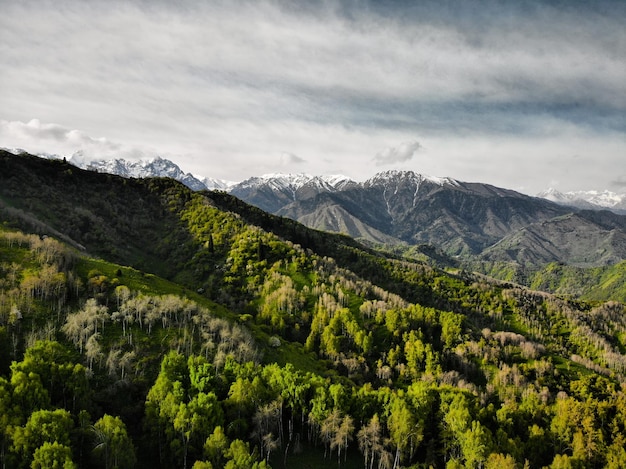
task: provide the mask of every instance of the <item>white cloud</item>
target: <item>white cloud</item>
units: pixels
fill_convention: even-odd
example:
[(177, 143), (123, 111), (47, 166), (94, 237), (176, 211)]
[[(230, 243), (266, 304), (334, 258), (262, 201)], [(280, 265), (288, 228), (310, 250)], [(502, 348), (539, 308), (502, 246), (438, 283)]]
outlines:
[(4, 148), (21, 149), (36, 154), (51, 154), (60, 156), (71, 157), (85, 161), (99, 159), (122, 158), (133, 160), (154, 156), (155, 153), (149, 150), (113, 142), (103, 137), (94, 138), (79, 130), (66, 128), (60, 125), (52, 123), (42, 123), (37, 119), (33, 119), (28, 122), (0, 120), (0, 143)]
[(374, 158), (375, 163), (377, 166), (384, 165), (392, 165), (398, 163), (403, 163), (411, 160), (420, 149), (422, 149), (422, 145), (418, 141), (415, 140), (406, 142), (394, 147), (389, 147), (377, 153)]

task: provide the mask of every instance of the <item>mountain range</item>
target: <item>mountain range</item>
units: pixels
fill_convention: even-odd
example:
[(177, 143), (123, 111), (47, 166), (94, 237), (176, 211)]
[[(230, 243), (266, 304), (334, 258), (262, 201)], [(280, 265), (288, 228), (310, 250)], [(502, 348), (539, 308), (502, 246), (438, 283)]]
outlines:
[[(79, 151), (68, 158), (71, 163), (81, 168), (128, 177), (144, 178), (149, 177), (170, 177), (181, 182), (194, 190), (225, 190), (270, 212), (274, 212), (279, 204), (281, 208), (288, 202), (305, 199), (322, 192), (337, 192), (360, 184), (344, 175), (335, 175), (285, 174), (281, 173), (267, 174), (237, 182), (196, 175), (186, 173), (173, 161), (157, 156), (136, 161), (132, 161), (121, 158), (95, 160), (91, 161), (84, 158)], [(626, 192), (618, 193), (606, 190), (570, 191), (562, 192), (554, 188), (549, 188), (535, 196), (563, 205), (582, 209), (601, 210), (607, 209), (619, 214), (626, 214)], [(57, 154), (39, 154), (38, 156), (51, 159), (63, 159)], [(6, 149), (16, 154), (25, 153), (22, 149)], [(428, 176), (421, 176), (432, 181), (447, 179)]]
[(121, 159), (85, 162), (77, 155), (68, 161), (85, 169), (135, 178), (156, 177), (169, 177), (177, 180), (194, 190), (223, 190), (267, 212), (296, 220), (311, 228), (340, 233), (372, 243), (390, 246), (433, 246), (448, 258), (449, 264), (468, 263), (473, 266), (485, 263), (506, 263), (521, 268), (539, 269), (551, 261), (581, 267), (612, 265), (626, 258), (626, 216), (620, 214), (621, 207), (626, 203), (626, 197), (607, 192), (561, 193), (553, 189), (534, 197), (487, 184), (462, 182), (454, 179), (428, 176), (409, 171), (384, 171), (361, 183), (341, 175), (315, 176), (304, 174), (271, 174), (250, 178), (238, 183), (199, 177), (183, 171), (173, 162), (160, 157), (134, 162)]
[(553, 188), (550, 188), (545, 191), (540, 192), (537, 196), (550, 200), (559, 204), (585, 209), (591, 209), (595, 210), (608, 209), (616, 213), (622, 214), (626, 214), (626, 193), (616, 193), (608, 190), (600, 191), (575, 191), (561, 192)]

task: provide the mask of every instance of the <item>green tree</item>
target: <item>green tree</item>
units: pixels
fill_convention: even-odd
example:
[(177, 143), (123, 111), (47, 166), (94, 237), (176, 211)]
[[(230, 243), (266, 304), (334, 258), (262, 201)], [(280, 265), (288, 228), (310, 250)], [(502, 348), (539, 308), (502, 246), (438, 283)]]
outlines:
[(205, 461), (195, 461), (192, 467), (192, 469), (213, 469), (213, 465), (209, 462)]
[(575, 459), (566, 454), (557, 454), (554, 459), (552, 463), (549, 467), (551, 469), (577, 469), (578, 465)]
[(119, 417), (114, 417), (106, 414), (94, 423), (93, 430), (95, 441), (94, 454), (98, 456), (98, 461), (101, 461), (106, 469), (121, 469), (132, 468), (136, 461), (134, 446), (130, 437), (128, 436), (125, 424)]
[(224, 458), (224, 454), (229, 446), (229, 441), (221, 426), (216, 426), (213, 432), (206, 440), (204, 447), (204, 456), (216, 467), (221, 467)]
[(606, 456), (607, 463), (606, 466), (607, 469), (617, 469), (626, 467), (626, 435), (622, 435), (620, 434), (611, 445), (607, 447)]
[(510, 454), (504, 455), (500, 453), (493, 453), (489, 455), (489, 456), (485, 464), (485, 469), (519, 469), (515, 460)]
[[(180, 404), (184, 401), (186, 393), (184, 384), (188, 381), (188, 370), (185, 357), (175, 351), (171, 351), (161, 360), (161, 369), (154, 384), (150, 389), (146, 398), (145, 410), (146, 416), (145, 422), (146, 430), (151, 436), (151, 441), (157, 446), (160, 460), (164, 464), (171, 454), (169, 450), (172, 440), (177, 439), (178, 435), (173, 428), (173, 422), (179, 410)], [(174, 464), (173, 459), (167, 462)]]
[(43, 386), (39, 375), (33, 372), (27, 373), (20, 371), (13, 371), (11, 377), (11, 386), (13, 389), (13, 398), (14, 402), (21, 410), (22, 417), (29, 415), (35, 410), (49, 407), (50, 403), (49, 394)]
[(565, 398), (560, 398), (556, 400), (554, 414), (550, 426), (551, 433), (556, 436), (558, 443), (557, 452), (560, 452), (570, 447), (575, 433), (579, 430), (582, 418), (584, 414), (583, 409), (583, 404), (570, 397)]
[(466, 467), (473, 468), (482, 467), (484, 464), (490, 452), (492, 444), (491, 441), (491, 435), (488, 429), (483, 426), (479, 421), (471, 421), (471, 428), (464, 432), (461, 439), (461, 449), (466, 462)]
[[(468, 402), (466, 396), (460, 393), (455, 393), (450, 403), (446, 405), (442, 405), (442, 410), (444, 413), (442, 421), (443, 427), (442, 438), (447, 459), (460, 460), (462, 455), (461, 448), (461, 439), (463, 434), (467, 431), (472, 420), (472, 417), (468, 407)], [(449, 396), (442, 396), (449, 400)]]
[(412, 458), (415, 450), (420, 443), (423, 437), (423, 431), (414, 413), (404, 398), (396, 395), (392, 400), (390, 404), (389, 415), (387, 425), (391, 439), (396, 448), (394, 467), (397, 467), (400, 463), (404, 452), (409, 449), (409, 459)]
[(181, 442), (183, 449), (183, 467), (187, 468), (187, 456), (190, 443), (197, 442), (204, 442), (205, 440), (215, 427), (221, 425), (223, 421), (223, 415), (215, 394), (211, 393), (208, 394), (200, 393), (187, 404), (183, 402), (179, 406), (178, 411), (173, 421), (174, 430), (180, 435)]
[(30, 466), (33, 469), (76, 469), (79, 467), (72, 461), (72, 453), (70, 448), (55, 441), (51, 443), (46, 441), (45, 443), (34, 451), (33, 460)]
[(450, 348), (461, 340), (461, 333), (463, 328), (464, 316), (462, 315), (450, 312), (443, 312), (440, 314), (441, 330), (441, 338), (447, 348)]
[(56, 442), (65, 446), (70, 446), (70, 433), (73, 427), (73, 421), (71, 416), (68, 411), (61, 409), (55, 410), (40, 410), (33, 412), (23, 427), (16, 427), (13, 431), (12, 439), (13, 441), (12, 450), (22, 458), (23, 466), (27, 465), (31, 459), (36, 449), (46, 443)]
[(38, 375), (41, 383), (47, 392), (52, 405), (67, 408), (74, 410), (83, 404), (89, 393), (89, 385), (87, 375), (87, 369), (82, 365), (75, 363), (72, 357), (72, 353), (67, 348), (55, 341), (38, 341), (26, 350), (23, 360), (12, 364), (11, 369), (13, 375), (22, 371), (28, 375), (34, 374)]
[(265, 461), (260, 462), (256, 461), (254, 455), (250, 453), (248, 444), (240, 440), (234, 440), (225, 452), (225, 457), (228, 459), (223, 469), (269, 469), (269, 467)]
[(4, 459), (5, 452), (8, 441), (7, 440), (9, 428), (20, 425), (21, 422), (22, 412), (18, 405), (13, 401), (11, 384), (4, 378), (0, 377), (0, 464)]

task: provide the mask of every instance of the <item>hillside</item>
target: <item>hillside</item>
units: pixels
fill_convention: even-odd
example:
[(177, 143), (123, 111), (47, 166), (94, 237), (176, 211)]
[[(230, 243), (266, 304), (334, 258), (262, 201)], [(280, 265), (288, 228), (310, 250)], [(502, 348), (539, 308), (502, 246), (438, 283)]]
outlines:
[[(288, 216), (308, 226), (325, 231), (343, 233), (384, 250), (413, 255), (434, 265), (456, 268), (460, 265), (505, 280), (514, 280), (527, 286), (535, 285), (532, 279), (552, 263), (565, 264), (584, 273), (574, 287), (571, 276), (542, 284), (551, 292), (570, 294), (575, 290), (581, 298), (626, 300), (626, 293), (614, 288), (594, 287), (593, 280), (603, 285), (595, 275), (599, 269), (609, 270), (626, 257), (624, 217), (614, 215), (621, 196), (611, 193), (581, 193), (576, 196), (589, 198), (593, 203), (571, 203), (575, 194), (560, 194), (553, 190), (542, 194), (542, 198), (529, 197), (513, 191), (477, 183), (466, 183), (448, 178), (436, 178), (409, 172), (392, 171), (378, 174), (362, 184), (341, 176), (313, 176), (305, 174), (271, 174), (251, 178), (237, 184), (219, 181), (200, 180), (184, 172), (171, 161), (157, 158), (135, 162), (119, 159), (78, 165), (83, 168), (130, 177), (166, 176), (178, 180), (195, 191), (211, 186), (224, 190), (264, 210)], [(547, 205), (552, 211), (546, 212), (546, 198), (562, 206)], [(615, 212), (602, 211), (605, 205)]]
[[(541, 198), (530, 197), (513, 191), (479, 183), (467, 183), (447, 178), (433, 178), (410, 172), (389, 171), (378, 175), (361, 184), (355, 183), (340, 190), (326, 191), (306, 197), (298, 197), (291, 201), (277, 200), (267, 206), (276, 213), (299, 221), (314, 228), (343, 233), (376, 243), (413, 245), (430, 244), (463, 261), (509, 262), (537, 270), (551, 262), (560, 262), (579, 266), (592, 267), (616, 263), (626, 258), (626, 246), (623, 241), (626, 236), (626, 217), (609, 212), (581, 210), (557, 204)], [(240, 196), (253, 204), (257, 203), (256, 198), (247, 199), (245, 192)], [(265, 187), (266, 200), (270, 194)]]
[[(529, 197), (513, 191), (477, 183), (466, 183), (449, 178), (437, 178), (406, 171), (381, 172), (362, 184), (343, 176), (314, 176), (306, 174), (270, 174), (236, 183), (197, 178), (184, 172), (173, 162), (160, 158), (136, 162), (119, 159), (86, 163), (78, 156), (69, 160), (82, 168), (129, 177), (168, 177), (178, 180), (195, 191), (212, 187), (229, 192), (239, 198), (266, 211), (285, 215), (313, 228), (340, 233), (388, 248), (395, 246), (433, 246), (458, 259), (470, 268), (483, 263), (510, 263), (509, 270), (525, 269), (530, 276), (552, 262), (590, 268), (614, 264), (624, 259), (624, 217), (617, 216), (623, 195), (610, 192), (580, 192), (564, 194), (552, 189), (540, 194), (540, 198)], [(420, 200), (430, 198), (434, 188), (441, 193), (436, 197), (442, 200), (418, 208), (421, 212), (417, 217), (413, 214)], [(546, 199), (559, 205), (556, 213), (545, 213)], [(613, 218), (613, 227), (608, 231), (600, 218)], [(498, 272), (489, 266), (484, 272)], [(584, 236), (566, 235), (584, 232)], [(354, 195), (344, 197), (346, 191)], [(375, 186), (383, 191), (372, 191)]]
[(0, 350), (0, 456), (7, 467), (44, 467), (53, 460), (71, 467), (313, 467), (500, 467), (623, 467), (626, 462), (626, 394), (626, 317), (623, 304), (570, 300), (465, 272), (447, 273), (430, 266), (370, 249), (345, 236), (312, 230), (290, 219), (275, 217), (222, 192), (195, 192), (170, 179), (136, 180), (83, 171), (62, 162), (0, 152)]

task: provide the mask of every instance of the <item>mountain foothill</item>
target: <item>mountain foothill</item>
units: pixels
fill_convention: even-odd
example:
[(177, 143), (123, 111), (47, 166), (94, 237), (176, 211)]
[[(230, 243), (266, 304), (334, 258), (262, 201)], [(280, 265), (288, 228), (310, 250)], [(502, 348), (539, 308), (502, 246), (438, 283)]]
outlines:
[(93, 165), (90, 171), (65, 160), (0, 150), (0, 466), (11, 468), (325, 468), (332, 464), (340, 468), (626, 468), (626, 217), (615, 211), (581, 208), (488, 185), (398, 171), (382, 172), (361, 183), (340, 176), (270, 175), (207, 190), (209, 180), (186, 174), (165, 159), (131, 166), (121, 161)]

